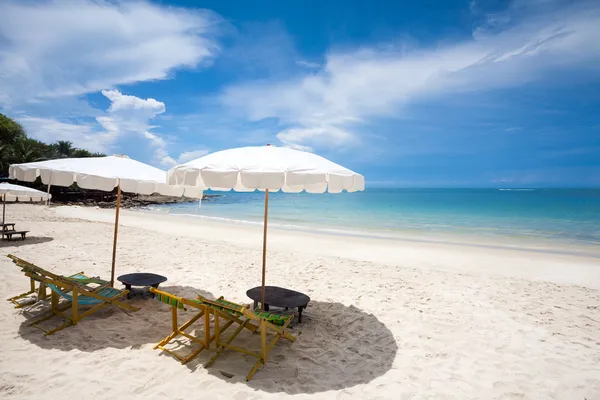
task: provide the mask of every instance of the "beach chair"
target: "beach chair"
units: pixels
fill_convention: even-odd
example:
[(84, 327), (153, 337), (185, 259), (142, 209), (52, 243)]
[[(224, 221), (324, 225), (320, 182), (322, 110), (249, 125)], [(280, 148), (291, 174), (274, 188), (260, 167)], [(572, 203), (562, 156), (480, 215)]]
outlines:
[[(261, 365), (266, 365), (269, 353), (275, 346), (280, 338), (284, 338), (293, 342), (297, 339), (286, 331), (294, 315), (283, 315), (257, 310), (250, 310), (249, 307), (233, 303), (224, 304), (208, 300), (202, 299), (214, 317), (215, 343), (217, 347), (217, 352), (209, 361), (206, 365), (207, 368), (213, 365), (219, 356), (227, 349), (233, 350), (245, 354), (250, 355), (258, 359), (246, 377), (246, 381), (250, 381), (253, 376)], [(256, 352), (240, 347), (231, 344), (241, 331), (246, 328), (253, 331), (259, 330), (260, 334), (261, 352)], [(239, 325), (236, 329), (227, 339), (222, 340), (221, 318), (227, 321), (233, 321)], [(270, 342), (267, 342), (268, 333), (273, 333), (274, 335)]]
[[(122, 310), (137, 311), (140, 309), (124, 303), (118, 300), (127, 295), (128, 291), (116, 289), (108, 285), (94, 288), (90, 288), (85, 284), (89, 278), (84, 276), (80, 279), (65, 277), (52, 273), (26, 261), (18, 259), (19, 265), (29, 278), (51, 289), (51, 311), (46, 315), (29, 324), (43, 331), (47, 336), (73, 325), (77, 325), (80, 320), (109, 305), (116, 306)], [(38, 324), (52, 319), (55, 315), (67, 320), (63, 324), (53, 329), (47, 330)], [(79, 306), (91, 306), (91, 308), (80, 314)], [(64, 312), (70, 308), (71, 310), (70, 316)], [(59, 304), (60, 297), (67, 301)], [(15, 256), (10, 257), (15, 260)]]
[[(7, 299), (15, 305), (15, 308), (22, 308), (26, 306), (34, 304), (39, 301), (45, 300), (48, 296), (46, 283), (42, 282), (38, 282), (39, 284), (36, 289), (36, 280), (30, 277), (30, 290)], [(65, 278), (87, 286), (90, 285), (96, 285), (97, 288), (104, 286), (108, 286), (111, 283), (96, 277), (88, 277), (82, 271)], [(33, 268), (47, 276), (53, 276), (54, 274), (30, 263), (11, 254), (7, 255), (14, 263), (22, 269), (25, 268)], [(37, 294), (37, 296), (20, 302), (20, 300), (33, 294)]]
[[(187, 363), (193, 359), (205, 349), (209, 348), (211, 342), (215, 340), (215, 336), (210, 334), (210, 312), (207, 308), (206, 301), (209, 301), (200, 295), (196, 300), (177, 296), (156, 288), (150, 288), (150, 291), (155, 295), (155, 299), (170, 306), (172, 317), (172, 332), (154, 347), (154, 349), (159, 349), (168, 353), (176, 358), (183, 364)], [(183, 336), (195, 343), (199, 344), (199, 348), (192, 352), (186, 356), (181, 356), (170, 349), (165, 347), (179, 336)], [(184, 331), (188, 328), (202, 317), (204, 321), (203, 336), (195, 336)], [(178, 324), (178, 311), (187, 309), (186, 307), (197, 310), (195, 315), (180, 326)], [(231, 320), (224, 324), (221, 330), (227, 329), (235, 321)], [(214, 302), (220, 304), (230, 304), (221, 297)]]

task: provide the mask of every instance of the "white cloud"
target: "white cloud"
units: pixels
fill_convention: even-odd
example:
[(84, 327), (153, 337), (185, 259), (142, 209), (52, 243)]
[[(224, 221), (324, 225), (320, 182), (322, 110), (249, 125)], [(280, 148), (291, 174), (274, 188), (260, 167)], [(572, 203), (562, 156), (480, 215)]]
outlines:
[(566, 72), (576, 76), (579, 69), (586, 68), (594, 74), (592, 67), (600, 62), (600, 48), (596, 41), (600, 34), (600, 10), (591, 3), (580, 7), (562, 8), (549, 13), (545, 7), (542, 13), (525, 12), (522, 7), (511, 8), (507, 14), (497, 13), (475, 31), (472, 39), (452, 44), (445, 44), (435, 47), (408, 50), (403, 47), (363, 48), (348, 52), (335, 52), (328, 55), (322, 70), (307, 72), (300, 76), (273, 81), (263, 80), (229, 86), (220, 96), (220, 103), (233, 112), (252, 121), (275, 119), (286, 128), (277, 135), (285, 145), (315, 146), (337, 146), (360, 142), (358, 131), (375, 118), (385, 117), (390, 118), (398, 117), (406, 105), (424, 98), (438, 97), (450, 94), (514, 87), (548, 77), (555, 72)]
[(177, 160), (178, 163), (185, 163), (194, 159), (199, 158), (208, 154), (210, 152), (206, 149), (198, 149), (200, 150), (189, 151), (181, 153)]
[(71, 141), (75, 147), (82, 148), (94, 152), (108, 152), (112, 143), (116, 139), (116, 135), (112, 131), (101, 132), (97, 131), (91, 124), (79, 124), (62, 122), (52, 118), (43, 118), (24, 116), (17, 118), (18, 122), (22, 124), (30, 137), (47, 143), (51, 143), (60, 140)]
[(322, 67), (322, 65), (318, 63), (306, 61), (304, 60), (297, 60), (296, 63), (298, 66), (309, 69), (318, 69)]
[(143, 1), (62, 0), (31, 2), (12, 0), (3, 0), (2, 5), (2, 20), (0, 30), (0, 104), (9, 105), (39, 99), (86, 94), (123, 84), (167, 78), (174, 68), (194, 68), (199, 64), (209, 62), (218, 51), (218, 47), (210, 37), (215, 30), (218, 20), (215, 14), (205, 10), (161, 6)]
[(176, 161), (168, 154), (166, 141), (161, 137), (150, 131), (153, 127), (148, 122), (166, 111), (165, 104), (152, 98), (144, 99), (135, 96), (125, 95), (116, 90), (103, 90), (102, 94), (110, 100), (111, 104), (106, 115), (101, 117), (96, 117), (97, 121), (104, 129), (115, 137), (128, 134), (139, 134), (149, 141), (154, 149), (154, 157), (157, 162), (164, 166), (171, 166), (176, 164)]
[(25, 128), (30, 137), (49, 143), (61, 140), (71, 141), (75, 147), (83, 148), (91, 151), (111, 154), (114, 146), (118, 139), (130, 135), (136, 135), (147, 140), (153, 150), (153, 157), (156, 163), (164, 167), (170, 167), (179, 163), (183, 163), (202, 156), (208, 154), (208, 149), (200, 149), (183, 152), (176, 158), (171, 156), (168, 151), (168, 142), (163, 138), (150, 130), (157, 127), (150, 125), (150, 121), (167, 110), (164, 103), (151, 98), (146, 99), (124, 94), (116, 90), (102, 91), (102, 94), (112, 102), (103, 116), (96, 117), (96, 122), (76, 123), (63, 121), (53, 118), (45, 118), (26, 116), (17, 117), (17, 119)]

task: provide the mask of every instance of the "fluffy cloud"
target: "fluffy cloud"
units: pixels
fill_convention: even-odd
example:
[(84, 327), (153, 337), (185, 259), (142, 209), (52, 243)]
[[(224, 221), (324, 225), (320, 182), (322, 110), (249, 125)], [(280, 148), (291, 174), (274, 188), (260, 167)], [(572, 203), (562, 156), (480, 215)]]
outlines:
[(113, 131), (100, 132), (92, 124), (63, 122), (52, 118), (43, 118), (26, 116), (18, 117), (18, 121), (22, 124), (30, 136), (38, 140), (49, 143), (60, 140), (71, 141), (75, 147), (83, 148), (93, 152), (101, 152), (105, 153), (109, 151), (111, 145), (117, 137), (116, 133)]
[(165, 104), (152, 98), (144, 99), (135, 96), (125, 95), (116, 90), (103, 90), (102, 94), (110, 100), (111, 104), (105, 116), (97, 117), (97, 121), (107, 132), (115, 137), (128, 134), (138, 134), (150, 141), (154, 151), (155, 160), (163, 166), (171, 166), (177, 163), (167, 152), (167, 144), (164, 139), (154, 133), (150, 132), (153, 127), (148, 123), (158, 115), (163, 113), (167, 110)]
[(36, 99), (78, 95), (94, 92), (121, 84), (168, 78), (171, 71), (176, 68), (195, 68), (198, 64), (210, 62), (219, 48), (210, 38), (216, 26), (217, 17), (209, 11), (160, 6), (143, 1), (59, 0), (32, 2), (13, 0), (3, 0), (2, 5), (2, 20), (0, 30), (0, 104), (8, 105)]
[(471, 39), (460, 42), (424, 48), (393, 47), (363, 48), (344, 53), (336, 52), (328, 55), (325, 64), (321, 69), (283, 80), (258, 81), (234, 85), (225, 89), (220, 97), (220, 103), (235, 113), (252, 121), (275, 119), (286, 128), (277, 135), (285, 145), (311, 146), (316, 145), (340, 146), (359, 141), (357, 133), (372, 119), (380, 117), (394, 118), (401, 114), (406, 105), (419, 100), (451, 94), (511, 87), (550, 77), (555, 73), (564, 72), (575, 75), (578, 70), (600, 63), (600, 47), (596, 44), (600, 33), (600, 10), (596, 3), (581, 4), (567, 8), (553, 4), (551, 12), (547, 6), (530, 10), (521, 2), (502, 14), (498, 13), (487, 17), (475, 30)]
[(110, 154), (119, 138), (135, 135), (148, 141), (152, 149), (155, 163), (163, 167), (170, 167), (178, 163), (183, 163), (202, 156), (208, 154), (208, 149), (200, 149), (183, 152), (178, 156), (173, 157), (169, 154), (167, 141), (151, 130), (157, 127), (150, 124), (153, 119), (167, 110), (164, 103), (151, 98), (146, 99), (124, 94), (116, 90), (105, 90), (101, 93), (112, 102), (104, 114), (95, 118), (97, 123), (87, 122), (78, 123), (62, 121), (54, 118), (44, 118), (28, 116), (22, 116), (17, 118), (31, 137), (48, 143), (60, 140), (71, 141), (75, 146), (92, 151)]

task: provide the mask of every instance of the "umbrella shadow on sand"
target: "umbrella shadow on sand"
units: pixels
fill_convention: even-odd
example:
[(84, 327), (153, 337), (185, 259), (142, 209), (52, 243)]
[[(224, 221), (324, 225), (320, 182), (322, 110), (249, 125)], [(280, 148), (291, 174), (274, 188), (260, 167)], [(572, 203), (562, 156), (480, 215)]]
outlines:
[[(68, 327), (49, 336), (45, 336), (41, 330), (30, 325), (37, 317), (32, 314), (38, 315), (49, 308), (48, 304), (36, 305), (34, 310), (22, 313), (26, 320), (19, 326), (19, 333), (22, 338), (44, 349), (56, 349), (64, 351), (78, 350), (88, 352), (109, 348), (125, 349), (130, 348), (136, 349), (148, 344), (156, 344), (166, 336), (171, 330), (171, 308), (152, 299), (150, 293), (142, 295), (137, 295), (130, 299), (124, 301), (128, 304), (142, 308), (138, 311), (126, 313), (113, 306), (108, 306), (86, 317), (75, 326)], [(215, 298), (211, 293), (187, 286), (160, 286), (166, 291), (185, 297), (194, 298), (199, 294), (207, 298)], [(53, 328), (62, 324), (64, 320), (57, 316), (41, 324), (45, 328)]]
[(32, 236), (26, 236), (28, 237), (24, 240), (19, 239), (21, 238), (9, 240), (2, 240), (0, 243), (0, 248), (16, 247), (20, 247), (24, 246), (37, 244), (49, 242), (55, 239), (54, 238), (41, 236), (40, 237)]
[[(231, 350), (226, 350), (207, 371), (214, 376), (232, 384), (243, 383), (254, 389), (267, 392), (294, 394), (306, 393), (311, 394), (331, 390), (339, 390), (370, 382), (390, 370), (397, 353), (398, 347), (391, 331), (373, 315), (364, 312), (353, 306), (348, 306), (338, 303), (312, 301), (303, 315), (303, 322), (292, 325), (291, 334), (297, 337), (295, 343), (281, 338), (270, 353), (267, 365), (260, 367), (250, 382), (245, 382), (245, 378), (257, 359)], [(256, 351), (260, 350), (260, 336), (244, 330), (232, 343)], [(215, 348), (213, 344), (212, 350), (204, 351), (186, 366), (193, 370), (200, 368), (214, 355)]]
[[(261, 367), (250, 382), (245, 382), (245, 377), (257, 359), (229, 350), (225, 351), (209, 369), (203, 367), (215, 353), (215, 343), (184, 366), (165, 352), (156, 352), (160, 356), (172, 359), (173, 367), (190, 371), (190, 380), (197, 373), (208, 373), (231, 384), (243, 383), (256, 390), (274, 393), (284, 392), (289, 394), (312, 393), (343, 389), (370, 382), (390, 370), (399, 348), (391, 331), (373, 315), (362, 311), (354, 306), (347, 306), (339, 303), (311, 301), (303, 314), (303, 322), (291, 325), (290, 333), (297, 338), (294, 343), (281, 338), (270, 354), (267, 365)], [(171, 332), (171, 308), (153, 299), (148, 294), (143, 297), (136, 296), (126, 302), (142, 309), (137, 312), (127, 314), (114, 307), (107, 307), (85, 318), (76, 326), (69, 327), (50, 336), (45, 336), (42, 331), (30, 325), (32, 319), (27, 319), (19, 326), (19, 333), (22, 338), (43, 349), (56, 349), (67, 352), (75, 349), (84, 352), (92, 352), (108, 348), (125, 349), (139, 349), (143, 346), (156, 344)], [(189, 286), (163, 286), (164, 290), (183, 297), (194, 298), (199, 294), (208, 298), (215, 298), (212, 294)], [(260, 350), (260, 336), (243, 330), (233, 344), (253, 350)], [(175, 344), (180, 345), (183, 355), (193, 348), (185, 339)], [(199, 310), (190, 310), (180, 317), (180, 324), (195, 315)], [(51, 320), (50, 328), (60, 325), (62, 321), (58, 316)], [(201, 330), (203, 325), (199, 322), (194, 327)], [(232, 326), (224, 335), (234, 331)], [(150, 347), (143, 351), (152, 351)]]

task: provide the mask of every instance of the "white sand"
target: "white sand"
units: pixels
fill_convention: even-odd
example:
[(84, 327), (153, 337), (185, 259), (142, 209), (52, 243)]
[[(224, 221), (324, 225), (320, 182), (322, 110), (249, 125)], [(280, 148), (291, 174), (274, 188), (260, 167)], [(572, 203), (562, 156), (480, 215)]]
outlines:
[[(289, 287), (309, 294), (312, 300), (303, 317), (303, 323), (294, 325), (295, 344), (281, 340), (266, 367), (261, 368), (249, 384), (244, 379), (254, 360), (229, 351), (209, 370), (202, 367), (212, 353), (206, 350), (185, 367), (171, 357), (151, 347), (170, 332), (170, 310), (166, 305), (138, 297), (129, 301), (143, 309), (131, 316), (110, 308), (52, 336), (44, 337), (41, 331), (27, 325), (27, 317), (5, 300), (0, 303), (0, 399), (46, 398), (245, 399), (271, 398), (366, 399), (600, 399), (600, 250), (552, 245), (548, 252), (473, 244), (449, 244), (322, 235), (270, 229), (267, 284)], [(177, 294), (193, 297), (197, 293), (246, 302), (245, 290), (260, 283), (261, 228), (125, 211), (121, 217), (117, 274), (138, 271), (158, 272), (170, 279), (162, 287)], [(70, 207), (50, 208), (28, 205), (9, 205), (7, 219), (32, 232), (25, 242), (2, 243), (0, 262), (4, 278), (0, 283), (0, 297), (7, 298), (28, 289), (28, 281), (4, 254), (12, 253), (48, 269), (67, 274), (83, 270), (90, 275), (109, 277), (114, 211)], [(258, 337), (243, 333), (240, 341), (256, 345)], [(219, 371), (234, 375), (230, 379)]]

